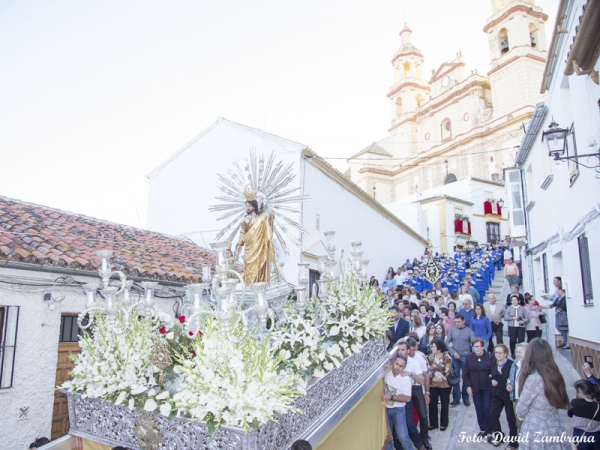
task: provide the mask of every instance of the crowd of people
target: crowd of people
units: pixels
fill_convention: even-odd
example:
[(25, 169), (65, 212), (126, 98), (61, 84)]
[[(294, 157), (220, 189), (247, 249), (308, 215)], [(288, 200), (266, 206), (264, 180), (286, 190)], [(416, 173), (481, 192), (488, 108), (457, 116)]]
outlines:
[[(457, 251), (451, 256), (447, 254), (440, 255), (436, 253), (431, 256), (426, 253), (419, 258), (409, 259), (397, 269), (390, 267), (381, 282), (375, 276), (371, 277), (370, 284), (378, 289), (390, 299), (395, 300), (398, 296), (405, 295), (399, 291), (400, 286), (414, 294), (435, 290), (440, 296), (443, 289), (448, 293), (461, 291), (463, 285), (467, 285), (471, 295), (476, 302), (480, 302), (495, 277), (496, 270), (502, 270), (505, 256), (511, 255), (504, 265), (505, 269), (514, 265), (518, 274), (519, 269), (512, 259), (512, 254), (510, 250), (498, 244)], [(441, 278), (433, 285), (425, 278), (425, 272), (430, 256), (435, 262), (441, 273)]]
[[(451, 290), (441, 282), (420, 291), (413, 287), (414, 270), (411, 278), (395, 278), (405, 272), (403, 265), (392, 278), (388, 273), (385, 279), (393, 281), (392, 286), (383, 285), (393, 324), (386, 333), (387, 346), (393, 361), (392, 370), (386, 374), (383, 399), (386, 403), (389, 429), (387, 449), (430, 449), (429, 432), (436, 429), (443, 431), (449, 427), (449, 408), (460, 405), (461, 400), (467, 407), (474, 402), (479, 430), (478, 439), (508, 449), (571, 449), (571, 442), (563, 440), (536, 442), (535, 436), (562, 436), (565, 432), (557, 413), (558, 409), (568, 409), (573, 419), (573, 439), (588, 438), (578, 443), (577, 449), (600, 449), (600, 397), (596, 380), (587, 364), (584, 368), (587, 378), (576, 383), (577, 398), (569, 401), (564, 380), (553, 357), (551, 347), (542, 337), (542, 326), (546, 321), (546, 309), (555, 309), (556, 325), (563, 336), (563, 347), (568, 349), (568, 322), (565, 292), (560, 277), (553, 279), (556, 290), (549, 306), (542, 306), (528, 293), (520, 294), (518, 279), (511, 278), (511, 291), (504, 302), (499, 302), (494, 294), (489, 294), (486, 301), (473, 282), (472, 272), (454, 285), (454, 276), (467, 255), (462, 252), (449, 261), (440, 257), (440, 263), (455, 289)], [(468, 256), (479, 262), (477, 270), (482, 270), (481, 278), (487, 277), (486, 264), (497, 270), (513, 265), (513, 259), (495, 250)], [(508, 424), (508, 430), (502, 430), (500, 420), (503, 410)], [(504, 342), (504, 323), (507, 327), (508, 347)], [(518, 274), (518, 269), (510, 268), (509, 275)]]

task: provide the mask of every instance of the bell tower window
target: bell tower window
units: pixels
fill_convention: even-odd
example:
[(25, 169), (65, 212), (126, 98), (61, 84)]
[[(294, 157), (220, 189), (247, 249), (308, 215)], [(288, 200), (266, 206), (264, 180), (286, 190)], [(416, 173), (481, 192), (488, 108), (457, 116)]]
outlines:
[(536, 26), (532, 23), (530, 23), (529, 26), (529, 30), (531, 47), (535, 48), (537, 46), (538, 42), (538, 30)]
[(411, 71), (410, 62), (406, 61), (404, 64), (404, 76), (409, 76), (411, 75)]
[(502, 28), (504, 29), (501, 29), (498, 36), (499, 36), (500, 53), (503, 54), (507, 53), (509, 50), (509, 46), (508, 33), (506, 28)]
[(422, 102), (423, 102), (423, 97), (419, 94), (417, 94), (416, 99), (416, 103), (417, 107), (420, 107)]
[(452, 131), (450, 119), (446, 119), (442, 122), (441, 127), (441, 133), (442, 141), (445, 141), (451, 139), (452, 135)]
[(396, 116), (400, 116), (402, 113), (402, 98), (400, 97), (399, 96), (396, 100)]

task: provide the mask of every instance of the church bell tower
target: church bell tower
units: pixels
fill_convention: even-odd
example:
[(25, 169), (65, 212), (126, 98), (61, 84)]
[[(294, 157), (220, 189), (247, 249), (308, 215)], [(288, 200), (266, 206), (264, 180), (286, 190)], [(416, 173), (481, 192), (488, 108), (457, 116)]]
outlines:
[(401, 46), (392, 58), (392, 63), (394, 75), (394, 83), (391, 87), (387, 96), (390, 100), (391, 104), (392, 127), (397, 124), (407, 119), (424, 103), (429, 100), (430, 92), (430, 87), (427, 81), (423, 79), (423, 69), (424, 57), (420, 50), (413, 45), (412, 40), (412, 32), (409, 27), (405, 25), (400, 32), (401, 42)]
[(488, 36), (491, 64), (491, 69), (488, 73), (491, 83), (493, 111), (494, 118), (506, 115), (518, 115), (531, 109), (546, 97), (539, 93), (547, 56), (547, 48), (544, 24), (548, 18), (539, 7), (535, 6), (535, 0), (491, 0), (493, 15), (487, 19), (484, 31)]

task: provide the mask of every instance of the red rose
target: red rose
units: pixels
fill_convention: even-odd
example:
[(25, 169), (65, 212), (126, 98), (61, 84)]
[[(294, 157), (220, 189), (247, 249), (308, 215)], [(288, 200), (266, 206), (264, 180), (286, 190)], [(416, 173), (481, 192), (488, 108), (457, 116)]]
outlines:
[(196, 354), (196, 352), (192, 349), (190, 349), (190, 354), (193, 356), (197, 355)]
[(193, 336), (194, 334), (194, 332), (192, 331), (190, 331), (188, 332), (189, 336)]
[(166, 328), (163, 325), (159, 330), (160, 333), (162, 334), (166, 334), (167, 332)]
[(203, 332), (199, 330), (198, 333), (201, 337), (203, 336)]
[(183, 316), (179, 316), (179, 321), (182, 325), (185, 322), (186, 318), (186, 317), (182, 315)]

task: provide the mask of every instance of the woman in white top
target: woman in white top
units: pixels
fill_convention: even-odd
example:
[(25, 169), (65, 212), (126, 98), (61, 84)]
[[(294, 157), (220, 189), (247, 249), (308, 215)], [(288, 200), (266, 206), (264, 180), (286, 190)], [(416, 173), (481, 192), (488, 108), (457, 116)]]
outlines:
[(514, 295), (511, 298), (511, 306), (508, 307), (505, 313), (504, 321), (506, 321), (508, 325), (508, 338), (509, 336), (511, 354), (514, 360), (515, 344), (524, 342), (525, 338), (525, 328), (530, 321), (530, 317), (527, 311), (524, 307), (519, 305), (519, 300), (518, 296)]
[(416, 332), (420, 340), (423, 336), (424, 336), (426, 331), (426, 327), (423, 323), (418, 313), (411, 315), (412, 325), (413, 323), (413, 329), (412, 331)]

